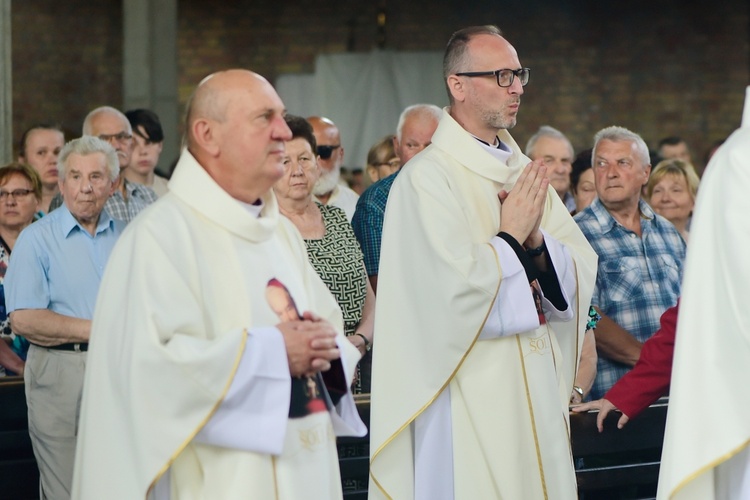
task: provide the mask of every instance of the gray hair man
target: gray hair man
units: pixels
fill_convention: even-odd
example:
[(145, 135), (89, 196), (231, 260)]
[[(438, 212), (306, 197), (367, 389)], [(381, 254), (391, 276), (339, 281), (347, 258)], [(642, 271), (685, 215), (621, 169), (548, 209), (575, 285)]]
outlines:
[(59, 184), (64, 197), (64, 205), (24, 230), (16, 243), (5, 280), (6, 301), (13, 330), (31, 341), (24, 374), (29, 416), (29, 431), (40, 472), (41, 498), (70, 498), (84, 370), (95, 303), (103, 271), (124, 223), (112, 218), (104, 208), (119, 175), (119, 166), (115, 151), (109, 144), (95, 137), (84, 136), (65, 144), (58, 158)]
[(566, 136), (558, 130), (545, 124), (528, 140), (525, 151), (526, 155), (533, 160), (541, 159), (546, 167), (551, 186), (553, 187), (569, 212), (573, 212), (575, 208), (575, 200), (570, 190), (572, 163), (575, 157), (574, 148)]
[[(119, 174), (115, 186), (115, 190), (107, 201), (105, 206), (109, 214), (116, 219), (128, 223), (145, 208), (157, 199), (157, 195), (151, 188), (129, 181), (125, 177), (125, 172), (131, 161), (134, 144), (131, 125), (126, 116), (118, 110), (109, 106), (102, 106), (93, 110), (85, 117), (82, 128), (83, 135), (94, 136), (108, 143), (115, 149), (119, 166)], [(50, 211), (62, 204), (62, 198), (55, 198), (51, 203)]]
[(598, 272), (592, 303), (603, 317), (594, 332), (599, 355), (597, 374), (591, 394), (594, 399), (599, 399), (638, 361), (642, 344), (658, 330), (660, 317), (666, 309), (676, 304), (679, 295), (685, 252), (685, 243), (679, 233), (669, 221), (655, 213), (641, 197), (642, 187), (647, 183), (651, 170), (648, 147), (639, 135), (623, 127), (613, 126), (602, 129), (595, 135), (592, 160), (597, 198), (585, 209), (575, 216), (576, 221), (598, 255)]
[(346, 213), (348, 220), (352, 220), (359, 195), (341, 181), (341, 170), (344, 158), (344, 148), (341, 142), (340, 131), (333, 121), (326, 117), (312, 116), (306, 119), (312, 125), (317, 145), (318, 164), (321, 170), (321, 175), (312, 192), (322, 204), (335, 206), (342, 209)]
[[(370, 186), (360, 197), (352, 222), (354, 231), (364, 255), (365, 266), (373, 289), (376, 293), (383, 223), (388, 194), (400, 170)], [(397, 127), (397, 132), (393, 139), (394, 149), (401, 162), (402, 167), (418, 153), (429, 145), (442, 113), (440, 108), (431, 104), (417, 104), (405, 108), (400, 115)]]

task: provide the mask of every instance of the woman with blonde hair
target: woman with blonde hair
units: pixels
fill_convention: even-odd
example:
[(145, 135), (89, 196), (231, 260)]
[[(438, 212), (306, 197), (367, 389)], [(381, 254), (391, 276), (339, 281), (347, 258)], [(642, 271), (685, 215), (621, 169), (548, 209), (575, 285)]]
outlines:
[(394, 149), (394, 136), (388, 135), (373, 145), (368, 152), (366, 169), (371, 181), (374, 183), (389, 176), (397, 171), (401, 168), (401, 162)]
[(649, 202), (656, 213), (664, 217), (673, 223), (687, 243), (689, 223), (695, 203), (699, 183), (699, 179), (694, 168), (690, 163), (677, 159), (667, 159), (658, 163), (652, 172), (648, 182), (646, 191)]

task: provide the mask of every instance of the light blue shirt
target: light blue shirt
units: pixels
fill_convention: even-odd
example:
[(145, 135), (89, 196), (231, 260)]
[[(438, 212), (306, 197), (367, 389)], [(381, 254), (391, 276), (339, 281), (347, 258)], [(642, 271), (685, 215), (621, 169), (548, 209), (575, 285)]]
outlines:
[(63, 206), (24, 229), (20, 235), (13, 250), (5, 279), (6, 302), (8, 313), (22, 309), (47, 309), (62, 315), (85, 319), (92, 319), (99, 286), (110, 254), (125, 224), (112, 218), (104, 209), (101, 213), (94, 236), (84, 229), (71, 214), (67, 207)]

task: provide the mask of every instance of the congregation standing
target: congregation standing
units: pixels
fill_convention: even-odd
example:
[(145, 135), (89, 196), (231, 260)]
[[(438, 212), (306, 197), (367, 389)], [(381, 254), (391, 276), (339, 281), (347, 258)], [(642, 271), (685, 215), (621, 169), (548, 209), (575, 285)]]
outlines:
[[(17, 161), (0, 169), (0, 285), (3, 291), (0, 369), (25, 378), (31, 441), (39, 468), (41, 498), (342, 498), (335, 437), (364, 435), (368, 430), (357, 413), (353, 394), (371, 393), (369, 498), (577, 498), (576, 478), (570, 450), (569, 405), (576, 411), (601, 410), (598, 426), (610, 410), (621, 409), (620, 428), (669, 387), (681, 288), (699, 181), (687, 144), (676, 136), (658, 143), (657, 163), (641, 135), (621, 126), (606, 126), (594, 135), (592, 149), (578, 154), (562, 131), (544, 124), (521, 149), (511, 135), (532, 72), (496, 26), (475, 26), (455, 32), (447, 43), (442, 71), (450, 105), (415, 104), (404, 109), (394, 130), (371, 147), (366, 169), (372, 183), (360, 196), (342, 181), (345, 153), (339, 129), (331, 118), (294, 116), (262, 75), (239, 69), (214, 72), (197, 85), (186, 106), (184, 147), (170, 181), (155, 173), (165, 136), (157, 115), (145, 108), (123, 112), (105, 105), (84, 117), (81, 137), (66, 143), (57, 125), (34, 125), (23, 134)], [(730, 469), (734, 482), (742, 479), (742, 464)]]

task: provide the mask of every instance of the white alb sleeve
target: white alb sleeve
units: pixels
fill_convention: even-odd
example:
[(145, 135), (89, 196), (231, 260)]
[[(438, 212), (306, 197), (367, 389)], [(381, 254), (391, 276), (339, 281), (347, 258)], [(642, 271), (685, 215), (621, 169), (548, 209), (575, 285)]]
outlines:
[[(521, 263), (510, 245), (501, 238), (496, 236), (491, 238), (490, 242), (497, 253), (502, 273), (502, 279), (499, 290), (487, 319), (479, 337), (482, 340), (517, 334), (538, 328), (540, 324), (527, 276)], [(571, 298), (575, 295), (576, 285), (575, 274), (572, 259), (564, 246), (542, 230), (547, 250), (554, 267), (564, 297), (568, 305), (567, 310), (559, 311), (542, 295), (542, 309), (548, 319), (568, 320), (572, 318)]]
[(282, 453), (287, 425), (291, 391), (291, 381), (285, 344), (281, 332), (275, 327), (250, 328), (245, 349), (234, 377), (226, 396), (216, 411), (194, 439), (196, 442), (218, 446), (245, 450), (265, 454), (278, 455)]
[(501, 269), (502, 279), (499, 290), (483, 328), (478, 339), (483, 340), (512, 335), (538, 328), (540, 324), (527, 276), (521, 263), (510, 245), (500, 237), (494, 236), (490, 241), (496, 252)]
[(548, 254), (553, 264), (563, 296), (568, 306), (565, 310), (560, 311), (556, 309), (554, 305), (545, 298), (542, 290), (542, 308), (547, 319), (553, 319), (567, 321), (573, 318), (573, 305), (577, 290), (577, 284), (573, 260), (567, 248), (543, 230), (542, 229)]

